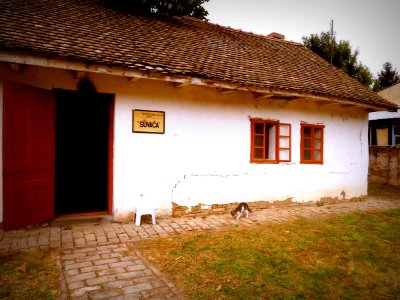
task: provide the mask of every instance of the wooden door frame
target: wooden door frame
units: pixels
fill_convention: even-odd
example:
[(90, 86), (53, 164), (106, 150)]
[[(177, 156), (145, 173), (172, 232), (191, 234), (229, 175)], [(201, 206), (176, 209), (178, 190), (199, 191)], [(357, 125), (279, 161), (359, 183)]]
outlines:
[(114, 172), (114, 120), (115, 100), (115, 96), (114, 94), (110, 102), (109, 117), (108, 141), (108, 187), (107, 192), (108, 190), (107, 201), (107, 213), (111, 215), (113, 214), (113, 188), (114, 176), (113, 178)]

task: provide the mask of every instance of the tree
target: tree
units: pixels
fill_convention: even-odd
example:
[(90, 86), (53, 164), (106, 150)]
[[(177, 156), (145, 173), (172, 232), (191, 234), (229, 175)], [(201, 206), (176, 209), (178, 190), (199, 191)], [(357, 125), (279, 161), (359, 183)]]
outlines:
[(376, 75), (378, 76), (376, 80), (374, 80), (373, 90), (375, 91), (379, 91), (383, 89), (387, 88), (395, 84), (400, 82), (400, 77), (396, 69), (392, 69), (394, 68), (390, 62), (386, 62), (383, 66), (383, 68), (380, 73)]
[(205, 20), (208, 13), (202, 5), (210, 0), (111, 0), (112, 4), (116, 6), (117, 8), (125, 10), (140, 14), (155, 14), (167, 16), (189, 16)]
[(304, 46), (320, 56), (340, 69), (363, 84), (369, 86), (372, 84), (373, 76), (367, 67), (357, 61), (357, 58), (359, 53), (358, 49), (353, 52), (349, 41), (340, 40), (338, 43), (333, 35), (329, 32), (321, 32), (321, 34), (312, 34), (309, 36), (302, 37)]

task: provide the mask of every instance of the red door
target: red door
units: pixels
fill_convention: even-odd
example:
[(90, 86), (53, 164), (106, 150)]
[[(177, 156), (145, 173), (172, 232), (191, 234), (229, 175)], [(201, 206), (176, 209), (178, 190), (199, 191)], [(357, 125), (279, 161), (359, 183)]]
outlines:
[(45, 221), (54, 218), (55, 154), (55, 100), (53, 95), (50, 91), (9, 81), (4, 81), (3, 114), (3, 187), (4, 193), (3, 197), (4, 209), (3, 221), (5, 230), (10, 230)]

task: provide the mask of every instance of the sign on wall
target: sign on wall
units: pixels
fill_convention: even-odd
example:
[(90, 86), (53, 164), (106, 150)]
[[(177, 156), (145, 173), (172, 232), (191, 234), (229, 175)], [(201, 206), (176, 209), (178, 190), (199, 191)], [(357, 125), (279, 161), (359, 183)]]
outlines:
[(165, 112), (159, 111), (137, 110), (133, 110), (132, 115), (132, 131), (138, 133), (151, 133), (164, 134), (165, 130)]

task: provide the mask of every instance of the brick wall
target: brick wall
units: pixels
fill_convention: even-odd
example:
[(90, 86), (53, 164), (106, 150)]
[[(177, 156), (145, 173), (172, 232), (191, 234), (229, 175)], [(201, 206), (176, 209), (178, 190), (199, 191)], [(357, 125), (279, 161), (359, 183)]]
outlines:
[(400, 146), (399, 145), (395, 146), (370, 146), (369, 151), (369, 170), (368, 179), (370, 183), (374, 183), (395, 186), (400, 186)]

